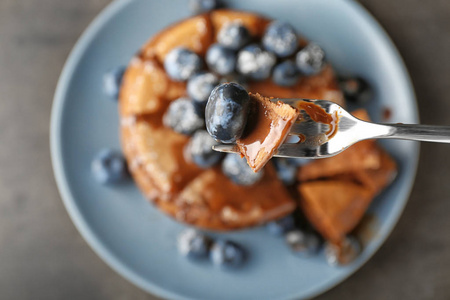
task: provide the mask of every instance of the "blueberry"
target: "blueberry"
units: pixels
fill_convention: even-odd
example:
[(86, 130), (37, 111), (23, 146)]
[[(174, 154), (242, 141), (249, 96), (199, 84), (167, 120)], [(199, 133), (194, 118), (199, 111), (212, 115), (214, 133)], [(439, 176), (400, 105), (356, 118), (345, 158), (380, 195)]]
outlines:
[(295, 183), (297, 175), (298, 167), (296, 164), (285, 158), (275, 158), (274, 160), (273, 158), (274, 165), (277, 172), (278, 178), (286, 185), (291, 185)]
[(167, 55), (164, 61), (164, 66), (166, 71), (170, 78), (176, 81), (185, 81), (195, 73), (199, 71), (202, 67), (202, 60), (197, 54), (190, 50), (182, 47), (177, 47), (170, 51)]
[(98, 181), (103, 184), (112, 183), (118, 182), (126, 178), (128, 174), (126, 163), (124, 158), (121, 153), (114, 151), (110, 149), (103, 149), (96, 155), (91, 164), (91, 168), (94, 178)]
[(186, 229), (180, 233), (178, 237), (177, 242), (178, 251), (184, 256), (191, 258), (205, 258), (208, 256), (210, 247), (212, 243), (211, 239), (199, 232), (193, 229)]
[(218, 86), (212, 91), (207, 103), (205, 112), (206, 120), (206, 126), (209, 133), (213, 138), (224, 143), (232, 143), (241, 137), (246, 124), (249, 111), (250, 99), (248, 93), (243, 87), (236, 83), (226, 83)]
[(214, 9), (218, 7), (218, 3), (219, 4), (217, 0), (190, 0), (189, 2), (189, 6), (192, 13), (197, 14), (207, 12)]
[(265, 49), (274, 53), (279, 57), (286, 57), (292, 54), (297, 50), (298, 44), (298, 38), (296, 33), (294, 29), (290, 24), (283, 22), (278, 21), (274, 21), (268, 26), (262, 39), (262, 42)]
[(299, 77), (299, 73), (298, 71), (295, 63), (291, 61), (285, 61), (281, 63), (274, 67), (272, 80), (278, 85), (283, 86), (291, 86), (295, 85), (298, 81)]
[(297, 229), (287, 232), (285, 238), (286, 242), (294, 253), (301, 256), (309, 256), (317, 253), (319, 249), (321, 244), (320, 239), (317, 235), (313, 233), (307, 232)]
[(210, 257), (212, 261), (215, 265), (227, 267), (239, 267), (245, 260), (246, 253), (243, 248), (234, 242), (228, 241), (219, 240), (214, 243), (211, 249), (210, 253)]
[(323, 68), (325, 64), (325, 54), (323, 50), (317, 44), (311, 43), (305, 47), (297, 53), (296, 58), (296, 64), (298, 69), (302, 74), (307, 75), (314, 75), (320, 72)]
[(103, 87), (104, 93), (112, 99), (117, 100), (118, 98), (121, 84), (125, 70), (125, 68), (123, 67), (119, 67), (112, 69), (103, 75)]
[(337, 244), (332, 243), (328, 241), (325, 245), (325, 253), (326, 259), (329, 265), (334, 266), (341, 265), (345, 265), (351, 263), (358, 256), (361, 251), (361, 246), (359, 242), (355, 237), (349, 236), (344, 239), (341, 243)]
[(226, 24), (222, 27), (218, 34), (217, 39), (220, 44), (227, 48), (234, 50), (238, 50), (244, 46), (250, 41), (251, 37), (250, 33), (245, 26), (238, 22), (234, 22)]
[(223, 46), (219, 44), (214, 44), (210, 46), (206, 54), (206, 61), (209, 68), (216, 73), (221, 75), (225, 75), (230, 74), (234, 71), (236, 64), (236, 55), (234, 51)]
[(256, 173), (249, 167), (245, 158), (241, 158), (239, 154), (227, 154), (224, 159), (222, 163), (222, 172), (232, 181), (236, 184), (245, 186), (249, 186), (254, 184), (260, 180), (263, 176), (265, 170), (262, 170)]
[(271, 222), (266, 225), (267, 230), (272, 234), (276, 236), (280, 236), (291, 230), (295, 229), (295, 220), (293, 216), (292, 215), (288, 215), (288, 216), (282, 218), (278, 220), (274, 221)]
[(197, 130), (193, 136), (190, 140), (186, 147), (186, 155), (197, 165), (202, 168), (208, 168), (213, 166), (219, 162), (223, 158), (224, 154), (216, 151), (212, 150), (212, 146), (220, 144), (211, 137), (207, 131), (203, 130)]
[(204, 110), (208, 99), (212, 91), (219, 83), (219, 78), (215, 75), (211, 73), (207, 72), (203, 72), (197, 74), (190, 78), (187, 84), (187, 92), (191, 99), (193, 99), (195, 105), (199, 113), (204, 114)]
[(173, 130), (182, 134), (189, 135), (193, 134), (195, 131), (204, 127), (204, 122), (203, 118), (199, 115), (193, 103), (193, 101), (187, 98), (180, 98), (170, 103), (168, 108), (163, 118), (163, 122), (165, 126), (172, 128)]
[(237, 64), (237, 69), (240, 73), (249, 77), (254, 80), (263, 80), (269, 78), (271, 73), (272, 69), (276, 62), (276, 58), (273, 54), (262, 49), (258, 44), (252, 44), (245, 47), (238, 53)]
[(345, 98), (350, 101), (363, 104), (368, 102), (372, 98), (373, 94), (369, 84), (363, 79), (359, 77), (354, 78), (341, 78), (339, 82), (340, 87), (343, 93)]

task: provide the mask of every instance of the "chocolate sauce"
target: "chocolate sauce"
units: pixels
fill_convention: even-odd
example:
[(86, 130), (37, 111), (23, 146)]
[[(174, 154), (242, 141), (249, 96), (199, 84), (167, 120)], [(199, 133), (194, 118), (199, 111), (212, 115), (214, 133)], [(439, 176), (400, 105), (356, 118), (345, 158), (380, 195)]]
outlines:
[(305, 135), (300, 133), (301, 134), (298, 134), (299, 141), (296, 143), (302, 143), (306, 141), (306, 137)]
[(328, 140), (332, 138), (337, 133), (338, 129), (339, 117), (337, 112), (334, 112), (334, 114), (330, 114), (326, 112), (323, 108), (311, 102), (301, 100), (296, 103), (296, 107), (301, 110), (305, 111), (306, 114), (308, 114), (312, 121), (329, 125), (329, 130), (325, 133)]

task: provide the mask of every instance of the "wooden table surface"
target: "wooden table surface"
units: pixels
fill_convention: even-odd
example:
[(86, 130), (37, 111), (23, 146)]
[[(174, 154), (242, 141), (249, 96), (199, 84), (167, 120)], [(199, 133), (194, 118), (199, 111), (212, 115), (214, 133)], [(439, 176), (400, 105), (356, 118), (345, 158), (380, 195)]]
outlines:
[[(0, 0), (0, 243), (0, 299), (156, 299), (134, 286), (110, 269), (89, 247), (76, 230), (63, 206), (54, 181), (49, 152), (49, 118), (55, 86), (65, 60), (78, 37), (94, 17), (108, 4), (109, 0)], [(450, 157), (450, 145), (425, 144), (421, 145), (421, 157), (415, 186), (405, 211), (391, 236), (377, 253), (364, 267), (342, 284), (323, 295), (318, 299), (450, 299)], [(362, 0), (362, 4), (376, 17), (392, 38), (404, 59), (413, 81), (419, 104), (422, 123), (450, 125), (450, 0)]]

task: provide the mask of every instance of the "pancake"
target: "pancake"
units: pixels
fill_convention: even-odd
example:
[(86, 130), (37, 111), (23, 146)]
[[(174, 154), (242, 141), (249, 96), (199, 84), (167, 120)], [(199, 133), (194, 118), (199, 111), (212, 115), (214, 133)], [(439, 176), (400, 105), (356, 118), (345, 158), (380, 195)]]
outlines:
[[(335, 240), (348, 232), (357, 223), (375, 194), (390, 181), (386, 179), (395, 169), (395, 164), (384, 151), (374, 151), (374, 158), (368, 157), (368, 164), (377, 161), (377, 165), (346, 173), (345, 167), (323, 167), (318, 160), (299, 170), (298, 179), (300, 183), (298, 189), (303, 196), (302, 200), (281, 183), (270, 160), (263, 169), (264, 174), (261, 180), (252, 186), (238, 186), (222, 173), (220, 165), (207, 169), (200, 168), (185, 158), (184, 149), (190, 137), (178, 133), (163, 125), (162, 118), (172, 100), (187, 96), (186, 83), (171, 80), (164, 70), (163, 63), (166, 55), (175, 47), (183, 46), (195, 52), (203, 58), (209, 46), (216, 42), (218, 31), (229, 22), (239, 22), (246, 26), (255, 40), (259, 40), (271, 20), (253, 13), (223, 9), (192, 17), (174, 24), (161, 31), (148, 41), (131, 61), (124, 75), (119, 100), (121, 143), (132, 176), (145, 197), (165, 213), (178, 221), (204, 229), (223, 231), (241, 229), (278, 219), (291, 213), (298, 207), (305, 209), (310, 220), (324, 237)], [(268, 80), (246, 82), (247, 91), (268, 97), (291, 98), (310, 98), (330, 100), (344, 106), (344, 100), (331, 66), (327, 64), (318, 75), (302, 77), (294, 87), (281, 87)], [(353, 210), (353, 203), (346, 208), (346, 200), (340, 200), (341, 206), (339, 211), (331, 213), (329, 209), (316, 209), (325, 205), (320, 203), (324, 197), (322, 188), (315, 192), (320, 185), (337, 191), (356, 185), (355, 194), (361, 195), (362, 202), (353, 213), (347, 214), (357, 216), (343, 225), (340, 221), (340, 211)], [(330, 212), (326, 226), (315, 220)], [(355, 146), (358, 157), (365, 157), (365, 152)], [(300, 45), (306, 45), (306, 39), (299, 38)], [(330, 183), (332, 178), (340, 184)], [(384, 172), (377, 171), (385, 165)], [(347, 181), (342, 185), (343, 177)], [(309, 207), (316, 208), (309, 212)], [(330, 179), (324, 181), (324, 176)]]

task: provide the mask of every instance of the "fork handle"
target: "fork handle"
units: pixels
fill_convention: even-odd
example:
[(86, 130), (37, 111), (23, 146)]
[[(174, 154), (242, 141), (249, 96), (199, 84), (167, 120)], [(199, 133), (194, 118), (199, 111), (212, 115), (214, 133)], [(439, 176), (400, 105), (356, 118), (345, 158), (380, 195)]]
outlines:
[(450, 126), (419, 125), (413, 124), (384, 124), (384, 126), (389, 127), (389, 133), (386, 135), (378, 137), (381, 138), (387, 138), (402, 139), (418, 141), (434, 142), (443, 143), (450, 143)]

